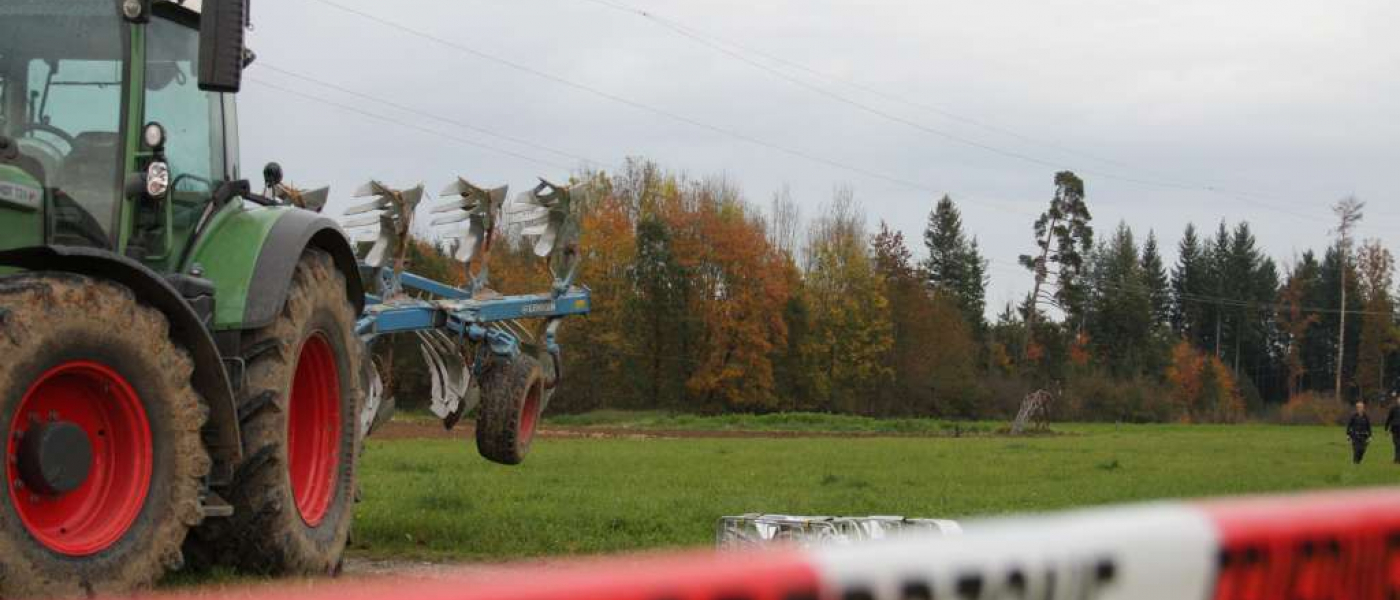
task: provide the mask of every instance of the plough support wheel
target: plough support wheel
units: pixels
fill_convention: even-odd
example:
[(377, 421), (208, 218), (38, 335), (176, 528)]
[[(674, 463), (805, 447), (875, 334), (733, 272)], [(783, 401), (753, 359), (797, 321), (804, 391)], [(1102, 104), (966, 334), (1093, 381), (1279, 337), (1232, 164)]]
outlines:
[(511, 465), (520, 464), (529, 451), (543, 408), (544, 381), (541, 368), (536, 358), (520, 353), (515, 359), (496, 358), (485, 370), (481, 378), (482, 399), (477, 418), (476, 429), (477, 449), (482, 456), (494, 462)]

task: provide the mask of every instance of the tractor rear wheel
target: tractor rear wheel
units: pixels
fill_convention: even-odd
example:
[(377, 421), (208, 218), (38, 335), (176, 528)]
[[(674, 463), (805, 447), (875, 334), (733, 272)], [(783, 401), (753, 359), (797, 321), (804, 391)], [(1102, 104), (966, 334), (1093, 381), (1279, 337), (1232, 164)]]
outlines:
[(361, 383), (364, 346), (355, 334), (356, 314), (346, 295), (346, 282), (327, 253), (308, 248), (300, 258), (282, 314), (268, 327), (244, 334), (246, 381), (241, 389), (239, 413), (246, 456), (226, 496), (235, 509), (233, 517), (211, 522), (192, 535), (191, 554), (202, 562), (234, 566), (247, 571), (269, 574), (333, 574), (338, 570), (350, 529), (356, 480), (360, 414), (364, 393)]
[(482, 396), (476, 423), (476, 438), (478, 451), (484, 458), (502, 464), (513, 465), (521, 463), (529, 452), (543, 407), (544, 395), (542, 369), (534, 357), (521, 353), (513, 359), (493, 357), (481, 377), (480, 385)]
[(199, 434), (209, 411), (191, 385), (193, 364), (187, 353), (170, 340), (168, 321), (158, 310), (139, 304), (129, 288), (73, 274), (29, 273), (0, 279), (0, 407), (0, 438), (5, 442), (5, 492), (0, 493), (0, 597), (116, 595), (151, 586), (166, 571), (182, 566), (181, 546), (190, 528), (201, 521), (200, 495), (211, 462)]

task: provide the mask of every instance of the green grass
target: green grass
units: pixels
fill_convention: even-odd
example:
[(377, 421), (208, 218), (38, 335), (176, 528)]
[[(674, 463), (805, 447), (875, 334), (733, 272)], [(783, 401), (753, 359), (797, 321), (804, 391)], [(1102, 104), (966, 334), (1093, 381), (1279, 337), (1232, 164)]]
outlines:
[(546, 419), (546, 426), (616, 428), (646, 430), (723, 431), (853, 433), (951, 435), (957, 433), (989, 433), (1005, 423), (951, 421), (918, 418), (888, 419), (821, 413), (730, 414), (713, 416), (674, 414), (658, 411), (625, 411), (604, 410), (580, 414), (552, 416)]
[(1139, 426), (1079, 425), (1062, 427), (1078, 435), (1025, 438), (992, 437), (733, 439), (541, 439), (524, 465), (506, 468), (483, 461), (468, 440), (370, 441), (362, 471), (364, 502), (358, 505), (352, 553), (373, 557), (493, 560), (711, 544), (716, 517), (757, 511), (809, 514), (901, 514), (910, 516), (958, 518), (1154, 499), (1390, 484), (1400, 478), (1400, 468), (1389, 464), (1389, 440), (1377, 439), (1367, 463), (1353, 468), (1341, 428), (1254, 426)]

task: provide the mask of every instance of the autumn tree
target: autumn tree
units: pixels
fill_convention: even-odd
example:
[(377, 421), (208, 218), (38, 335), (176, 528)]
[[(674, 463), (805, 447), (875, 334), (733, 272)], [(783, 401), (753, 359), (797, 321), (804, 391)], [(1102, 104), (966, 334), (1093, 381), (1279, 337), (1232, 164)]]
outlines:
[(1357, 254), (1357, 261), (1360, 289), (1364, 304), (1355, 379), (1363, 399), (1370, 400), (1384, 395), (1390, 387), (1385, 380), (1387, 358), (1397, 348), (1397, 336), (1393, 296), (1395, 263), (1393, 255), (1377, 240), (1370, 240), (1360, 247)]
[(766, 221), (769, 243), (779, 252), (785, 254), (791, 261), (797, 258), (802, 221), (801, 210), (792, 197), (790, 188), (785, 184), (773, 197), (770, 206), (770, 212)]
[(903, 234), (892, 230), (883, 222), (871, 242), (874, 264), (883, 279), (893, 337), (886, 361), (893, 370), (893, 380), (888, 382), (881, 395), (884, 405), (882, 414), (970, 417), (977, 415), (976, 348), (969, 325), (953, 297), (926, 288), (927, 274), (913, 266), (911, 253), (904, 242)]
[(1309, 295), (1310, 288), (1315, 282), (1317, 270), (1316, 264), (1310, 253), (1287, 273), (1286, 282), (1280, 292), (1276, 316), (1284, 347), (1284, 363), (1287, 370), (1287, 393), (1290, 400), (1301, 392), (1303, 380), (1308, 371), (1304, 358), (1304, 349), (1309, 338), (1309, 331), (1319, 320), (1318, 315), (1307, 308), (1305, 304)]
[(768, 242), (764, 220), (729, 182), (716, 179), (698, 182), (678, 182), (663, 194), (657, 211), (670, 228), (675, 261), (685, 271), (689, 293), (685, 310), (696, 320), (695, 330), (679, 358), (692, 363), (686, 383), (688, 409), (706, 412), (726, 410), (757, 411), (773, 410), (778, 403), (771, 357), (785, 342), (787, 333), (780, 309), (791, 295), (784, 276), (785, 260)]
[(1200, 411), (1198, 404), (1201, 394), (1202, 383), (1200, 377), (1206, 357), (1190, 343), (1184, 340), (1173, 346), (1170, 362), (1166, 371), (1166, 377), (1171, 386), (1171, 397), (1176, 410), (1185, 422), (1193, 422)]
[(811, 332), (813, 328), (812, 303), (801, 269), (788, 256), (782, 268), (782, 275), (790, 292), (788, 299), (782, 306), (782, 317), (787, 333), (785, 343), (776, 348), (772, 359), (776, 384), (779, 396), (777, 406), (779, 410), (791, 411), (795, 410), (808, 411), (821, 410), (824, 397), (819, 395), (805, 357), (804, 350), (809, 348)]
[(1237, 422), (1244, 417), (1244, 404), (1231, 371), (1218, 357), (1204, 353), (1183, 340), (1172, 349), (1170, 362), (1167, 368), (1166, 377), (1171, 387), (1171, 397), (1183, 421), (1192, 423), (1215, 422)]
[(687, 309), (691, 295), (689, 275), (675, 256), (670, 227), (656, 213), (643, 214), (635, 227), (636, 251), (629, 271), (632, 287), (630, 313), (637, 327), (632, 330), (635, 348), (641, 354), (635, 359), (644, 363), (639, 381), (642, 386), (642, 397), (647, 407), (676, 407), (684, 396), (684, 383), (691, 375), (686, 359), (690, 355), (688, 346), (696, 331), (693, 317)]
[(867, 414), (872, 408), (872, 393), (894, 376), (886, 360), (894, 339), (882, 280), (868, 253), (864, 216), (849, 188), (838, 188), (831, 203), (812, 226), (804, 255), (806, 263), (805, 278), (811, 306), (812, 327), (803, 353), (815, 390), (828, 409)]
[[(815, 410), (867, 414), (986, 418), (1019, 398), (1028, 386), (1065, 386), (1067, 410), (1083, 418), (1161, 419), (1174, 417), (1193, 422), (1236, 421), (1259, 401), (1335, 390), (1336, 373), (1370, 400), (1400, 374), (1394, 303), (1394, 260), (1377, 241), (1349, 251), (1338, 242), (1289, 262), (1282, 278), (1248, 223), (1221, 223), (1204, 234), (1188, 225), (1168, 270), (1154, 234), (1140, 239), (1125, 223), (1095, 247), (1082, 181), (1069, 172), (1056, 173), (1054, 198), (1035, 224), (1035, 248), (1020, 261), (1035, 275), (1024, 302), (1008, 302), (993, 323), (984, 323), (986, 263), (952, 199), (942, 197), (933, 208), (921, 240), (929, 258), (916, 260), (904, 237), (885, 223), (868, 235), (864, 214), (844, 187), (809, 225), (785, 186), (760, 210), (723, 178), (694, 179), (634, 157), (615, 173), (581, 172), (572, 181), (589, 181), (599, 193), (580, 207), (582, 260), (578, 280), (593, 290), (593, 313), (586, 319), (566, 321), (561, 331), (568, 382), (552, 400), (553, 410), (650, 409), (691, 412)], [(551, 276), (516, 227), (505, 230), (492, 249), (492, 289), (505, 295), (547, 290)], [(427, 378), (410, 337), (393, 357), (401, 402), (410, 407), (427, 397)], [(408, 258), (413, 272), (450, 283), (463, 284), (462, 266), (428, 243), (414, 243)]]
[(1018, 361), (1026, 355), (1024, 345), (1027, 340), (1025, 325), (1020, 313), (1008, 301), (989, 326), (987, 358), (987, 371), (1002, 375), (1019, 375)]
[[(592, 288), (592, 311), (587, 320), (563, 323), (560, 333), (568, 381), (550, 403), (558, 410), (578, 411), (615, 406), (636, 406), (636, 371), (632, 360), (639, 352), (632, 334), (635, 315), (634, 285), (631, 270), (637, 254), (637, 245), (630, 207), (625, 198), (607, 193), (600, 200), (581, 214), (580, 261), (578, 280)], [(532, 257), (527, 248), (520, 248), (515, 255), (527, 259)], [(541, 285), (537, 281), (530, 289), (522, 291), (538, 291)], [(493, 260), (493, 272), (498, 264)]]

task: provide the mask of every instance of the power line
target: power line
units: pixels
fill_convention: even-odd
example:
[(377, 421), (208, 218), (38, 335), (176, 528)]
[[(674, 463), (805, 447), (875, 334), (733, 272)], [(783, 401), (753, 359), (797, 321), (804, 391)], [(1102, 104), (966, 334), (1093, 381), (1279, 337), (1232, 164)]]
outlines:
[[(549, 81), (679, 122), (813, 162), (869, 177), (907, 188), (935, 194), (950, 193), (918, 182), (827, 158), (698, 120), (546, 72), (515, 61), (474, 48), (329, 0), (310, 0), (346, 13), (354, 15), (483, 59), (545, 79)], [(1223, 194), (1232, 193), (1222, 189), (1144, 180), (1092, 171), (1080, 171), (1087, 174), (1144, 185), (1155, 185), (1179, 189), (1202, 190)], [(1260, 207), (1315, 222), (1317, 217), (1294, 212), (1244, 198), (1236, 198)], [(973, 199), (979, 203), (1006, 212), (1017, 214), (1032, 214), (1026, 211), (997, 202)], [(1008, 155), (1021, 157), (1055, 169), (1057, 164), (1014, 152)], [(1000, 150), (968, 140), (971, 144), (985, 147), (993, 152)], [(931, 133), (942, 134), (927, 127)], [(924, 126), (908, 121), (919, 127)]]
[(1118, 160), (1102, 157), (1053, 142), (1039, 139), (940, 108), (918, 102), (843, 78), (825, 73), (796, 62), (723, 37), (704, 33), (699, 30), (660, 16), (653, 12), (606, 0), (584, 0), (622, 12), (644, 17), (664, 27), (670, 28), (689, 37), (693, 35), (705, 37), (793, 69), (830, 84), (841, 85), (894, 102), (939, 115), (949, 119), (965, 123), (985, 130), (1015, 138), (1025, 142), (1040, 145), (1105, 163), (1130, 168), (1134, 166)]
[(258, 66), (292, 78), (333, 90), (355, 97), (374, 102), (416, 115), (471, 130), (489, 136), (527, 146), (566, 158), (570, 158), (581, 162), (606, 167), (611, 165), (576, 154), (521, 138), (497, 132), (455, 119), (444, 117), (379, 97), (357, 91), (301, 73), (293, 71), (260, 61)]
[(453, 135), (369, 111), (322, 97), (309, 94), (256, 78), (249, 78), (252, 83), (305, 99), (341, 109), (368, 118), (415, 130), (435, 136), (471, 146), (491, 152), (530, 162), (570, 171), (573, 167), (545, 159), (527, 155)]
[[(903, 187), (939, 195), (946, 192), (915, 181), (882, 173), (858, 166), (845, 163), (779, 144), (679, 114), (540, 70), (506, 58), (499, 56), (329, 0), (308, 0), (436, 43), (485, 60), (503, 65), (561, 85), (659, 116), (812, 162), (877, 179)], [(1021, 210), (984, 199), (982, 203), (997, 209), (1018, 214), (1028, 214)]]
[[(622, 12), (639, 16), (684, 37), (779, 78), (834, 100), (887, 120), (910, 127), (929, 134), (1011, 158), (1056, 169), (1067, 168), (1063, 164), (1031, 155), (994, 146), (925, 125), (866, 104), (813, 84), (750, 58), (726, 45), (803, 72), (829, 83), (842, 84), (867, 93), (925, 110), (1030, 142), (1048, 146), (1103, 162), (1134, 168), (1128, 164), (1078, 151), (1048, 142), (1042, 142), (1015, 132), (983, 123), (974, 119), (911, 101), (843, 79), (835, 78), (795, 62), (755, 50), (750, 47), (705, 33), (653, 13), (608, 0), (583, 0)], [(1223, 195), (1263, 208), (1314, 222), (1318, 216), (1297, 212), (1290, 208), (1257, 201), (1247, 196), (1266, 196), (1262, 194), (1227, 189), (1219, 186), (1148, 179), (1089, 169), (1074, 169), (1084, 174), (1144, 186), (1200, 191)]]
[[(1065, 169), (1066, 165), (985, 144), (944, 131), (932, 128), (865, 104), (820, 87), (748, 58), (682, 26), (639, 10), (637, 13), (685, 37), (737, 60), (821, 95), (877, 116), (942, 138), (1012, 158), (1034, 163), (1054, 169)], [(588, 0), (594, 2), (612, 5), (601, 0)]]

